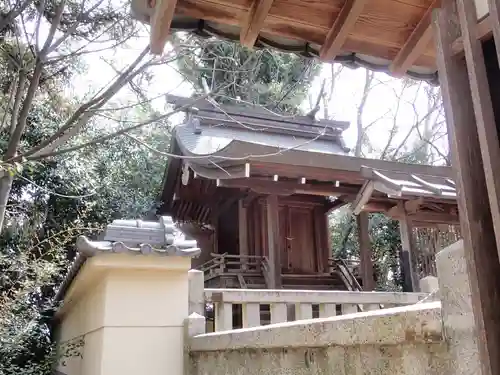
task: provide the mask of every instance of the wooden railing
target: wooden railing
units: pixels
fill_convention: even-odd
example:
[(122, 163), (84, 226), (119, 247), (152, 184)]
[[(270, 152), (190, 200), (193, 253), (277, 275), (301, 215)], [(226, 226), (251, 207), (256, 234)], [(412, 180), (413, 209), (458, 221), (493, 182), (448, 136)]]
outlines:
[(351, 261), (338, 258), (329, 258), (329, 263), (330, 271), (338, 271), (344, 282), (349, 291), (361, 291), (362, 288), (357, 279), (354, 273), (354, 269), (359, 265), (359, 262)]
[(261, 264), (262, 274), (263, 274), (266, 286), (269, 287), (270, 283), (271, 273), (271, 267), (269, 263), (269, 261), (267, 257), (263, 257), (262, 263)]
[(211, 253), (212, 259), (197, 267), (204, 272), (205, 276), (209, 278), (217, 275), (234, 273), (236, 274), (244, 272), (247, 273), (261, 273), (263, 265), (264, 257), (251, 255), (235, 255), (226, 253), (220, 254)]
[[(358, 312), (358, 306), (362, 306), (364, 311), (390, 307), (414, 304), (425, 298), (427, 293), (374, 292), (344, 291), (268, 290), (246, 289), (204, 289), (205, 302), (213, 307), (213, 317), (215, 325), (215, 331), (233, 330), (233, 305), (241, 305), (241, 316), (242, 328), (254, 327), (269, 323), (279, 323), (293, 320), (289, 317), (295, 314), (295, 320), (299, 320), (348, 314)], [(270, 318), (264, 318), (261, 310), (270, 311)]]

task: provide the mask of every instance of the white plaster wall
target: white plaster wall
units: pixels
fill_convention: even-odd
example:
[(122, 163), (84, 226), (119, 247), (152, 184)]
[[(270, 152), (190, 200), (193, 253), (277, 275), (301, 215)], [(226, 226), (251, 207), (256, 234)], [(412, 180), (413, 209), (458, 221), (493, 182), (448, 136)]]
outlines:
[(188, 273), (191, 258), (146, 256), (119, 254), (103, 254), (88, 260), (68, 292), (63, 306), (57, 314), (61, 322), (59, 328), (59, 340), (61, 348), (71, 340), (83, 338), (85, 343), (80, 350), (81, 358), (77, 357), (66, 360), (58, 366), (58, 370), (68, 375), (182, 375), (184, 371), (184, 321), (188, 315)]
[[(78, 300), (66, 309), (64, 316), (59, 327), (59, 344), (61, 352), (63, 356), (59, 362), (58, 370), (69, 375), (79, 375), (90, 374), (99, 375), (98, 366), (102, 349), (102, 345), (101, 341), (104, 318), (105, 300), (105, 280), (101, 280), (89, 284), (88, 290), (84, 293), (81, 293)], [(78, 345), (72, 355), (67, 357), (69, 345)]]
[(105, 326), (142, 326), (155, 327), (182, 326), (184, 320), (188, 315), (188, 293), (187, 272), (173, 271), (168, 272), (159, 270), (115, 270), (107, 278), (106, 297), (106, 306), (104, 320)]

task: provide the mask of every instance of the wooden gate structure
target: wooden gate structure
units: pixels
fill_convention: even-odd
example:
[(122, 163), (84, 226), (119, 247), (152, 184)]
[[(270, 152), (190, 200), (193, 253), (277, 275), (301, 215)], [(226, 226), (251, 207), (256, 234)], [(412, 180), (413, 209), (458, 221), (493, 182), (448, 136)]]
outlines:
[(269, 46), (308, 56), (318, 56), (325, 61), (339, 61), (351, 65), (362, 65), (398, 76), (405, 74), (417, 79), (425, 79), (441, 85), (459, 199), (460, 224), (466, 251), (467, 266), (471, 282), (472, 300), (484, 375), (500, 375), (500, 261), (500, 151), (498, 131), (500, 123), (500, 72), (499, 68), (500, 42), (500, 0), (318, 0), (312, 1), (298, 0), (133, 0), (132, 9), (135, 17), (151, 24), (151, 49), (153, 53), (161, 53), (171, 31), (186, 30), (205, 36), (219, 36), (239, 40), (244, 46)]

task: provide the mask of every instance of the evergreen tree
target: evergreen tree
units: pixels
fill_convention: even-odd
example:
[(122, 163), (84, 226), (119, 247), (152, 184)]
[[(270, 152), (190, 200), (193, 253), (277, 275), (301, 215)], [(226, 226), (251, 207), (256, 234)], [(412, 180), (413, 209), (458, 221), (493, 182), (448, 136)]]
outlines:
[(236, 43), (222, 40), (205, 40), (194, 37), (190, 37), (187, 42), (196, 47), (197, 53), (183, 58), (179, 60), (179, 69), (193, 83), (196, 90), (203, 92), (205, 83), (211, 91), (218, 93), (216, 101), (220, 103), (228, 103), (235, 104), (237, 99), (241, 106), (255, 104), (261, 105), (272, 111), (286, 112), (292, 114), (299, 112), (299, 106), (305, 98), (312, 81), (319, 74), (320, 66), (318, 62), (288, 53), (282, 53), (270, 49), (250, 50)]

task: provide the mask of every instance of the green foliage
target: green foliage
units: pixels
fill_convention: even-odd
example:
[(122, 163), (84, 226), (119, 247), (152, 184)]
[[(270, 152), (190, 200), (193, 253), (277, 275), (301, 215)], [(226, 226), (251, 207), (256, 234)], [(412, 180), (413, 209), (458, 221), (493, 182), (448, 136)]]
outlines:
[[(399, 223), (382, 214), (369, 214), (369, 231), (371, 242), (372, 258), (377, 285), (377, 290), (401, 290), (402, 282), (399, 266), (399, 260), (398, 256), (400, 247)], [(357, 224), (354, 216), (346, 212), (338, 212), (331, 219), (330, 230), (332, 247), (332, 254), (334, 258), (339, 258), (359, 261), (360, 255)]]
[(223, 96), (216, 98), (217, 102), (235, 104), (234, 100), (239, 99), (244, 102), (263, 105), (271, 110), (295, 113), (299, 110), (299, 106), (305, 97), (314, 77), (319, 73), (319, 64), (313, 60), (303, 58), (297, 55), (278, 52), (270, 49), (250, 50), (236, 43), (218, 40), (206, 40), (193, 38), (189, 41), (199, 48), (197, 54), (186, 56), (179, 61), (180, 70), (193, 82), (198, 90), (203, 91), (204, 80), (210, 89)]
[[(4, 301), (0, 310), (0, 374), (32, 372), (35, 365), (37, 374), (48, 374), (56, 355), (51, 341), (48, 321), (43, 315), (62, 280), (68, 265), (75, 255), (73, 247), (76, 236), (97, 234), (111, 220), (119, 217), (140, 218), (153, 211), (166, 163), (164, 159), (140, 147), (129, 138), (121, 138), (87, 152), (42, 163), (36, 163), (19, 174), (19, 178), (15, 180), (9, 204), (13, 209), (9, 219), (9, 225), (0, 238), (0, 301)], [(140, 137), (158, 148), (168, 143), (168, 132), (158, 127), (151, 129)], [(27, 134), (32, 142), (38, 138), (36, 127)]]
[(60, 283), (60, 276), (66, 267), (67, 261), (64, 249), (73, 242), (73, 234), (79, 234), (79, 230), (67, 230), (56, 233), (52, 232), (46, 232), (43, 240), (38, 238), (39, 230), (32, 222), (26, 222), (10, 226), (0, 239), (1, 252), (0, 259), (0, 374), (51, 374), (54, 361), (58, 356), (55, 346), (50, 337), (50, 315), (44, 314), (47, 308), (54, 289)]
[[(7, 226), (0, 238), (0, 374), (29, 373), (39, 375), (51, 373), (54, 361), (61, 360), (61, 351), (56, 351), (50, 332), (50, 310), (52, 299), (66, 272), (68, 265), (75, 257), (74, 242), (79, 235), (97, 235), (107, 223), (116, 218), (141, 218), (154, 211), (157, 198), (167, 159), (138, 144), (130, 138), (121, 137), (77, 153), (73, 153), (43, 161), (24, 164), (16, 173), (9, 201)], [(33, 106), (28, 118), (27, 128), (22, 138), (22, 145), (28, 148), (36, 144), (58, 127), (69, 105), (62, 97), (40, 96)], [(158, 123), (136, 131), (134, 135), (156, 149), (164, 149), (169, 142), (170, 136), (168, 123)], [(114, 121), (106, 123), (91, 123), (87, 132), (73, 141), (75, 145), (108, 131), (111, 126), (118, 127)], [(142, 109), (121, 110), (121, 114), (131, 122), (148, 116)], [(6, 145), (7, 129), (0, 130), (0, 145)], [(63, 357), (78, 354), (73, 344), (71, 348), (62, 352)]]

